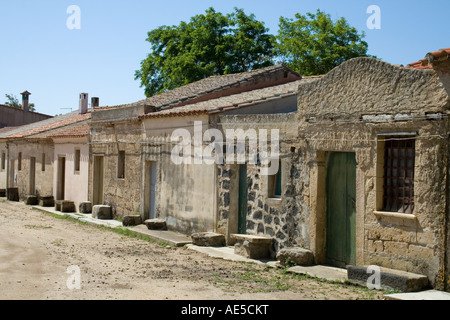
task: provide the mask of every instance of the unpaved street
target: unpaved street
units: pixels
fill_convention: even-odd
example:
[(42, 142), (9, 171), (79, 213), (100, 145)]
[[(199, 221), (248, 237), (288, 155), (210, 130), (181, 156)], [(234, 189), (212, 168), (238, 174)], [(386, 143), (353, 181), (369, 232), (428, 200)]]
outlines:
[[(85, 224), (68, 219), (57, 218), (49, 214), (34, 210), (22, 203), (8, 202), (0, 198), (0, 299), (27, 300), (61, 300), (105, 299), (140, 300), (144, 299), (159, 300), (257, 300), (281, 299), (285, 300), (320, 299), (382, 299), (382, 293), (351, 285), (336, 284), (284, 273), (281, 269), (266, 268), (262, 265), (234, 262), (210, 257), (186, 248), (175, 248), (119, 234), (107, 229)], [(80, 288), (74, 287), (77, 282), (72, 279), (80, 279)], [(77, 274), (74, 270), (79, 270), (79, 278), (74, 278)]]

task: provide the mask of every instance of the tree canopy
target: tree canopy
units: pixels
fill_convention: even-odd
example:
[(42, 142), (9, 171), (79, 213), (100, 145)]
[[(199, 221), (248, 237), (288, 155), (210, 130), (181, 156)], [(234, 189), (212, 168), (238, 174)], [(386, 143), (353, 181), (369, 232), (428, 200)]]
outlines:
[(357, 57), (367, 56), (368, 44), (362, 40), (365, 37), (364, 33), (359, 34), (356, 28), (350, 26), (345, 18), (341, 18), (334, 22), (329, 15), (319, 10), (315, 14), (307, 13), (306, 15), (296, 14), (295, 19), (280, 18), (276, 49), (278, 57), (290, 67), (305, 76), (311, 75), (324, 74), (328, 72), (346, 60)]
[(367, 56), (368, 45), (363, 39), (365, 33), (361, 34), (342, 17), (334, 23), (329, 15), (319, 10), (314, 14), (308, 13), (304, 15), (296, 14), (294, 19), (280, 17), (279, 30), (276, 36), (269, 33), (263, 22), (257, 20), (253, 14), (248, 15), (241, 9), (235, 8), (231, 14), (224, 15), (210, 8), (204, 13), (192, 17), (189, 22), (182, 22), (177, 26), (161, 26), (149, 32), (147, 40), (151, 46), (151, 51), (141, 63), (141, 68), (135, 72), (135, 79), (140, 81), (147, 97), (211, 76), (242, 72), (269, 66), (279, 62), (284, 62), (292, 69), (304, 75), (324, 74), (348, 59), (361, 56)]
[(233, 13), (225, 15), (217, 12), (210, 7), (205, 13), (192, 17), (189, 23), (182, 22), (177, 26), (162, 26), (149, 32), (147, 40), (151, 45), (152, 52), (141, 63), (141, 69), (136, 71), (134, 79), (141, 79), (141, 86), (145, 87), (145, 94), (148, 96), (168, 90), (211, 76), (242, 72), (265, 67), (273, 64), (274, 52), (274, 36), (269, 34), (263, 23), (255, 19), (254, 15), (246, 15), (242, 9), (236, 9)]

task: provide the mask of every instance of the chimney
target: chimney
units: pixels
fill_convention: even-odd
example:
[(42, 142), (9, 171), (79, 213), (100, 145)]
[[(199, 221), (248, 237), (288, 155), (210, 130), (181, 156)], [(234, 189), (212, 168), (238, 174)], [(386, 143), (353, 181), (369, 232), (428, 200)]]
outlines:
[(80, 93), (79, 104), (79, 113), (82, 114), (86, 114), (88, 110), (88, 94), (86, 93)]
[(91, 108), (94, 108), (99, 107), (99, 98), (97, 97), (92, 97), (91, 100)]
[(31, 93), (27, 91), (25, 91), (21, 93), (22, 97), (22, 107), (25, 112), (29, 111), (29, 96)]

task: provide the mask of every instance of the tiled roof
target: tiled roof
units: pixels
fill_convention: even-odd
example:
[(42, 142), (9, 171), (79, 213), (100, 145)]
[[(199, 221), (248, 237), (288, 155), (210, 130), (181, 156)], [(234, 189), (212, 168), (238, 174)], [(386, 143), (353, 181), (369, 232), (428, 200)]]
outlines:
[(247, 72), (217, 76), (212, 76), (186, 85), (145, 99), (131, 104), (109, 107), (107, 108), (112, 108), (143, 105), (150, 105), (161, 108), (170, 107), (176, 105), (180, 105), (197, 100), (202, 97), (227, 90), (243, 88), (248, 85), (255, 85), (262, 84), (264, 79), (272, 74), (284, 72), (286, 79), (284, 82), (301, 79), (300, 75), (288, 68), (283, 64), (276, 65)]
[(62, 138), (83, 137), (89, 135), (90, 131), (90, 129), (89, 125), (86, 120), (81, 124), (75, 125), (69, 128), (66, 128), (55, 133), (49, 135), (50, 138)]
[(44, 138), (48, 137), (47, 132), (54, 129), (63, 128), (72, 124), (90, 119), (92, 113), (81, 114), (77, 111), (73, 112), (45, 120), (37, 122), (31, 124), (18, 127), (6, 132), (0, 132), (0, 138), (12, 139), (15, 138), (23, 138), (27, 137), (34, 136), (34, 138), (38, 138), (36, 135), (40, 134), (39, 138)]
[(149, 113), (140, 117), (141, 119), (178, 116), (206, 113), (218, 113), (243, 108), (270, 101), (276, 99), (280, 99), (296, 95), (299, 84), (315, 80), (321, 77), (320, 76), (304, 77), (303, 79), (275, 86), (250, 91), (228, 96), (218, 98), (200, 102), (163, 110), (156, 112)]
[(447, 49), (442, 49), (438, 51), (432, 52), (427, 53), (427, 54), (424, 59), (418, 61), (413, 63), (411, 63), (406, 66), (407, 68), (418, 69), (433, 69), (433, 63), (436, 62), (447, 60), (450, 54), (450, 48), (445, 48)]

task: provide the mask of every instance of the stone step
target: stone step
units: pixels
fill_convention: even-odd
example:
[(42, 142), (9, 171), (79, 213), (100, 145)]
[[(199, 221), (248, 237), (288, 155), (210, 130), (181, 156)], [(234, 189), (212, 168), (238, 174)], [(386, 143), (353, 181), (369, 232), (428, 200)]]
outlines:
[(242, 234), (231, 234), (231, 238), (236, 241), (234, 248), (234, 253), (252, 259), (262, 259), (271, 258), (272, 254), (272, 238), (262, 236)]
[(105, 205), (95, 205), (94, 207), (93, 205), (92, 216), (93, 218), (103, 220), (107, 220), (112, 219), (112, 211), (111, 206)]
[(150, 231), (151, 230), (167, 230), (167, 228), (166, 221), (162, 219), (157, 219), (157, 218), (155, 219), (148, 219), (144, 221), (144, 223)]
[(421, 291), (429, 287), (429, 280), (425, 275), (417, 274), (399, 270), (376, 266), (357, 266), (349, 265), (347, 268), (347, 274), (348, 280), (358, 283), (365, 286), (369, 285), (372, 286), (378, 286), (382, 289), (388, 290), (391, 289), (398, 290), (404, 292), (414, 292)]
[(226, 235), (213, 232), (200, 232), (196, 233), (193, 233), (191, 236), (193, 244), (197, 245), (198, 246), (208, 246), (217, 247), (224, 246), (225, 244), (225, 236)]

